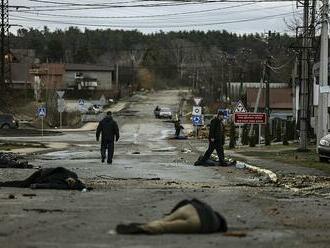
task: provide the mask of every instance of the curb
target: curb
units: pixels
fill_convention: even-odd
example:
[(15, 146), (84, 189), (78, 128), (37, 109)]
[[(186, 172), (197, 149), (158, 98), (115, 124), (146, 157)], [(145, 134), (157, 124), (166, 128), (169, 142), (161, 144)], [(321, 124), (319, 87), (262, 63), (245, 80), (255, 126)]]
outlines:
[(264, 174), (269, 177), (269, 178), (273, 183), (277, 183), (278, 182), (278, 178), (276, 174), (273, 172), (269, 170), (265, 169), (255, 166), (249, 165), (245, 163), (245, 167), (250, 170), (257, 173), (262, 174)]

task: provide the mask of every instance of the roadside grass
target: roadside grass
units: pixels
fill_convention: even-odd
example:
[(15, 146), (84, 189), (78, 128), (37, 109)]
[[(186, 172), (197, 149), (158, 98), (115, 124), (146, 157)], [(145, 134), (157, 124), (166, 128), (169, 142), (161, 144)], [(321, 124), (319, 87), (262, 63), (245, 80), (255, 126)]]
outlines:
[(296, 150), (298, 146), (294, 144), (287, 146), (280, 145), (264, 146), (253, 149), (249, 148), (245, 149), (244, 148), (236, 149), (236, 152), (242, 155), (250, 157), (256, 157), (262, 159), (266, 159), (282, 162), (289, 164), (293, 164), (301, 166), (310, 168), (314, 168), (327, 173), (330, 174), (330, 163), (323, 163), (319, 162), (319, 158), (314, 146), (309, 148), (308, 152), (300, 152)]

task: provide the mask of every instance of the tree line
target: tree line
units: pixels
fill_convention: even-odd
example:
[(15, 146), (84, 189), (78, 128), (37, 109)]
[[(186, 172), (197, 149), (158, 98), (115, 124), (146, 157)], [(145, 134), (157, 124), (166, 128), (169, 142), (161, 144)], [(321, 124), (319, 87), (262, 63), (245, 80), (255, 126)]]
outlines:
[[(65, 30), (50, 31), (46, 26), (43, 30), (33, 29), (19, 29), (16, 35), (11, 34), (11, 48), (20, 49), (34, 49), (41, 62), (64, 63), (85, 63), (109, 65), (119, 64), (123, 73), (129, 75), (127, 80), (139, 80), (148, 79), (159, 85), (180, 86), (189, 85), (197, 87), (204, 85), (211, 87), (218, 87), (227, 81), (241, 82), (239, 81), (259, 82), (262, 69), (262, 62), (271, 56), (275, 67), (284, 64), (294, 56), (294, 51), (290, 48), (295, 41), (295, 38), (285, 34), (274, 33), (266, 37), (260, 34), (238, 34), (225, 31), (202, 31), (160, 32), (149, 34), (142, 33), (136, 30), (132, 31), (116, 30), (92, 30), (86, 29), (82, 31), (76, 27), (71, 27)], [(290, 78), (291, 63), (279, 70), (272, 70), (271, 77), (272, 82), (288, 82)]]

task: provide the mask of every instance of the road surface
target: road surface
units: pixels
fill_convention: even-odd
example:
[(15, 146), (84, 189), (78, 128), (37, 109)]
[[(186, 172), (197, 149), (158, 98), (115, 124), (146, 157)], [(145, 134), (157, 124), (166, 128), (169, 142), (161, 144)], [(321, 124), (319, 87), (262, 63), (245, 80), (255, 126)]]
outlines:
[[(7, 188), (0, 188), (0, 247), (27, 247), (31, 248), (66, 247), (84, 247), (88, 248), (99, 247), (137, 248), (162, 247), (283, 247), (330, 247), (330, 229), (329, 198), (312, 195), (303, 195), (280, 186), (270, 183), (266, 177), (233, 167), (194, 167), (193, 163), (206, 148), (206, 144), (195, 140), (183, 141), (168, 140), (174, 133), (174, 124), (154, 118), (153, 111), (156, 105), (170, 107), (176, 111), (179, 105), (179, 91), (161, 91), (143, 95), (136, 95), (127, 104), (127, 108), (113, 116), (119, 123), (121, 135), (120, 140), (115, 146), (115, 156), (112, 166), (100, 162), (99, 145), (95, 140), (95, 131), (67, 132), (62, 135), (39, 137), (9, 137), (13, 141), (37, 141), (63, 145), (54, 151), (32, 155), (30, 159), (31, 163), (42, 168), (62, 166), (75, 171), (89, 185), (95, 189), (88, 192)], [(117, 224), (124, 222), (144, 222), (158, 218), (169, 211), (179, 200), (195, 197), (207, 202), (228, 219), (229, 232), (243, 232), (247, 237), (226, 236), (222, 234), (196, 235), (124, 236), (115, 234), (114, 230)], [(35, 170), (1, 169), (0, 180), (23, 179)], [(8, 199), (10, 194), (14, 195), (15, 199)]]

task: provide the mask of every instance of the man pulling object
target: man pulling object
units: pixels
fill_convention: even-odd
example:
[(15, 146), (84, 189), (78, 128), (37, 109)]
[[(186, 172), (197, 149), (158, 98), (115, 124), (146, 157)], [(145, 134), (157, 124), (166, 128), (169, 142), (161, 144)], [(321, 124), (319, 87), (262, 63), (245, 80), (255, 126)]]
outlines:
[(144, 224), (139, 223), (121, 224), (117, 225), (116, 230), (118, 234), (152, 234), (175, 233), (204, 233), (227, 232), (227, 224), (225, 219), (219, 213), (215, 211), (207, 204), (197, 199), (193, 199), (191, 200), (184, 200), (178, 203), (172, 210), (170, 214), (159, 220), (152, 221)]
[(54, 168), (50, 168), (40, 169), (32, 174), (31, 176), (24, 180), (20, 181), (14, 181), (0, 182), (0, 187), (19, 187), (23, 188), (44, 189), (62, 189), (81, 190), (86, 188), (85, 184), (81, 182), (78, 178), (77, 174), (73, 172), (62, 167), (58, 167)]

